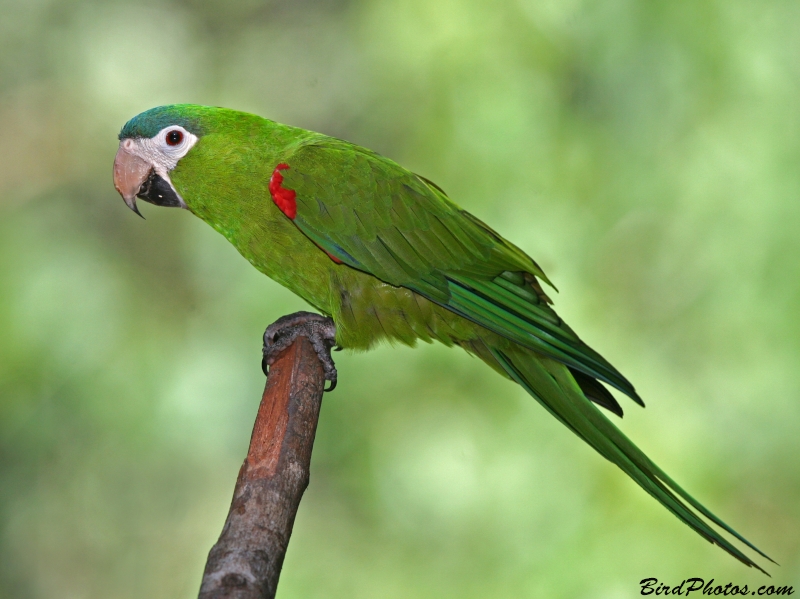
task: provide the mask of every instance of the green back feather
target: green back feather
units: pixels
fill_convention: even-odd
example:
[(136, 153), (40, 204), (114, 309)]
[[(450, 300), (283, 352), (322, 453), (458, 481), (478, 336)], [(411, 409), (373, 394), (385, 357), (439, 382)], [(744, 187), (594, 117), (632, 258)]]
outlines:
[[(286, 158), (291, 168), (285, 172), (285, 186), (297, 193), (298, 213), (294, 223), (317, 244), (349, 266), (363, 271), (393, 285), (409, 288), (438, 304), (512, 342), (502, 349), (488, 345), (479, 355), (491, 354), (497, 367), (522, 386), (556, 418), (624, 472), (688, 526), (747, 565), (764, 570), (701, 518), (694, 510), (768, 559), (768, 557), (688, 494), (649, 459), (592, 404), (569, 369), (579, 372), (578, 380), (588, 377), (585, 388), (600, 387), (593, 379), (604, 381), (644, 405), (630, 382), (594, 350), (588, 347), (553, 311), (543, 293), (538, 293), (524, 273), (547, 280), (543, 272), (531, 259), (476, 218), (461, 210), (437, 187), (373, 152), (323, 137), (300, 146)], [(348, 185), (330, 185), (337, 173), (345, 173)]]
[(579, 339), (549, 306), (544, 296), (538, 296), (520, 273), (528, 273), (547, 281), (543, 272), (534, 261), (479, 220), (459, 208), (437, 188), (385, 158), (347, 143), (321, 137), (298, 147), (286, 160), (290, 168), (284, 171), (285, 186), (295, 191), (298, 208), (295, 224), (318, 245), (343, 262), (391, 284), (408, 288), (476, 323), (519, 344), (564, 363), (587, 375), (609, 383), (641, 404), (641, 400), (630, 383), (616, 369)]

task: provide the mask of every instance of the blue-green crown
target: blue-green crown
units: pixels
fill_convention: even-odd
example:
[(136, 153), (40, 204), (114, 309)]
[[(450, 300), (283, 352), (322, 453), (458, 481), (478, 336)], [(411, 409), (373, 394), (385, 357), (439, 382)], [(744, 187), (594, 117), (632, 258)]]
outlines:
[(123, 127), (119, 135), (119, 139), (144, 137), (151, 138), (164, 128), (171, 125), (179, 125), (199, 137), (204, 133), (201, 126), (202, 116), (209, 111), (209, 107), (190, 104), (174, 104), (176, 105), (161, 106), (153, 108), (141, 113), (128, 121)]

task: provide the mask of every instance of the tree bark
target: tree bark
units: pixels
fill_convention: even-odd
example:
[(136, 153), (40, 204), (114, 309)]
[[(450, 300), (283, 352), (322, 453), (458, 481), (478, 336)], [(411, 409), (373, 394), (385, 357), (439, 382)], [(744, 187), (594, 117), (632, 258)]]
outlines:
[(325, 382), (323, 368), (310, 342), (304, 337), (299, 337), (271, 367), (255, 423), (247, 456), (240, 470), (228, 516), (219, 539), (209, 553), (199, 594), (199, 599), (262, 599), (275, 597), (279, 577), (298, 507), (309, 480), (309, 466)]

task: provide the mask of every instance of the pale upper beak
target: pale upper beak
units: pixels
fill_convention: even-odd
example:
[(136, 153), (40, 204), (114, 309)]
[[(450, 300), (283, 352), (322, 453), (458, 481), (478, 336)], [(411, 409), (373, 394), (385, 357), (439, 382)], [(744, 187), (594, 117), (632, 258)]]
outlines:
[(136, 205), (136, 197), (142, 185), (148, 178), (153, 166), (132, 152), (135, 143), (130, 139), (121, 140), (115, 159), (113, 169), (114, 185), (128, 207), (140, 216), (142, 216)]

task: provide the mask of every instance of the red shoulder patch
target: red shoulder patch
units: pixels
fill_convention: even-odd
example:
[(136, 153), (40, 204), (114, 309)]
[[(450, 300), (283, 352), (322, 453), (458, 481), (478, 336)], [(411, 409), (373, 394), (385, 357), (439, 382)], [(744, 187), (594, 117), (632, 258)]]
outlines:
[(297, 211), (296, 200), (296, 192), (282, 187), (284, 177), (279, 171), (291, 168), (288, 164), (282, 163), (275, 168), (269, 182), (269, 188), (273, 201), (286, 216), (293, 220), (296, 216)]

